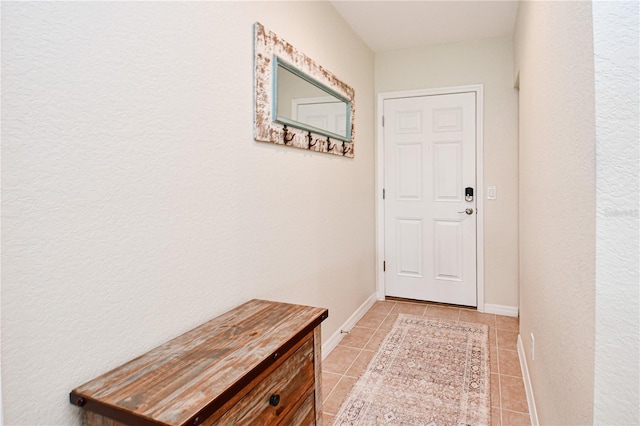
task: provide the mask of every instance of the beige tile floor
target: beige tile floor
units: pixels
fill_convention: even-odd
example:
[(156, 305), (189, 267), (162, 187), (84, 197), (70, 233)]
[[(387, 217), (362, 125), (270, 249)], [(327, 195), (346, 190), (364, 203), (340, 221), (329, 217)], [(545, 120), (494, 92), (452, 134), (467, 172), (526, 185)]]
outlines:
[(440, 319), (469, 322), (483, 323), (489, 326), (490, 347), (491, 397), (492, 425), (530, 425), (530, 420), (522, 376), (517, 352), (518, 318), (480, 313), (472, 309), (433, 304), (387, 300), (376, 302), (342, 341), (323, 361), (322, 368), (323, 418), (325, 425), (331, 425), (334, 417), (351, 388), (363, 372), (397, 317), (398, 313), (404, 313)]

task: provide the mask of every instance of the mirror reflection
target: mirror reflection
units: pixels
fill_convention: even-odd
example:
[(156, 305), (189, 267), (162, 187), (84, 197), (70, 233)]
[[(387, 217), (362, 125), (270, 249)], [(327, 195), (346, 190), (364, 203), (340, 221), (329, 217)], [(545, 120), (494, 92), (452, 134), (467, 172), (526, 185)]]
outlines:
[(350, 141), (350, 117), (351, 107), (349, 103), (339, 95), (288, 64), (281, 62), (276, 58), (274, 109), (276, 113), (276, 121), (295, 127), (341, 140)]

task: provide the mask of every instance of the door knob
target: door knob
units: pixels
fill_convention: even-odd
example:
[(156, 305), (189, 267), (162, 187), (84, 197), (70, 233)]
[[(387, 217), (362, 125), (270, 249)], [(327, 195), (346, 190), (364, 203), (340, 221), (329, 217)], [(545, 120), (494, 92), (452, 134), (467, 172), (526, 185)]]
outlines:
[(473, 209), (471, 208), (467, 208), (463, 211), (459, 211), (458, 213), (467, 213), (465, 214), (469, 215), (473, 214)]

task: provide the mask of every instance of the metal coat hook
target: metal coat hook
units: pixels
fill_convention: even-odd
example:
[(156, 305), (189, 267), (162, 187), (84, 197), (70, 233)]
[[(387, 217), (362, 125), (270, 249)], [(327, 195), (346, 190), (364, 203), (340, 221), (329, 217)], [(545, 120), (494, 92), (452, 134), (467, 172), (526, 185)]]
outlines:
[(347, 147), (346, 143), (344, 140), (342, 143), (342, 154), (343, 156), (350, 152), (351, 150), (351, 146)]
[(330, 152), (335, 148), (336, 144), (331, 145), (331, 142), (329, 137), (327, 137), (327, 152)]
[(313, 138), (311, 132), (309, 131), (307, 135), (308, 141), (308, 149), (310, 149), (314, 146), (317, 145), (317, 138), (316, 140), (312, 145), (312, 142)]
[(287, 127), (288, 126), (284, 125), (283, 130), (284, 133), (283, 138), (284, 144), (287, 145), (287, 143), (292, 141), (295, 137), (295, 133), (291, 133), (291, 135), (292, 136), (288, 137), (289, 132)]

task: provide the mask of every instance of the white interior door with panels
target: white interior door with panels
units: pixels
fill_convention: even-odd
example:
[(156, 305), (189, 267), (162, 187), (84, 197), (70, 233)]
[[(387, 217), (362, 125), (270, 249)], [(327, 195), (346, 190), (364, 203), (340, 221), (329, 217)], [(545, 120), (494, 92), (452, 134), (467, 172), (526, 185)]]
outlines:
[(390, 296), (471, 306), (477, 306), (476, 239), (476, 92), (411, 97), (383, 100), (384, 123), (383, 132), (384, 160), (384, 252), (385, 268), (384, 277), (385, 295)]

